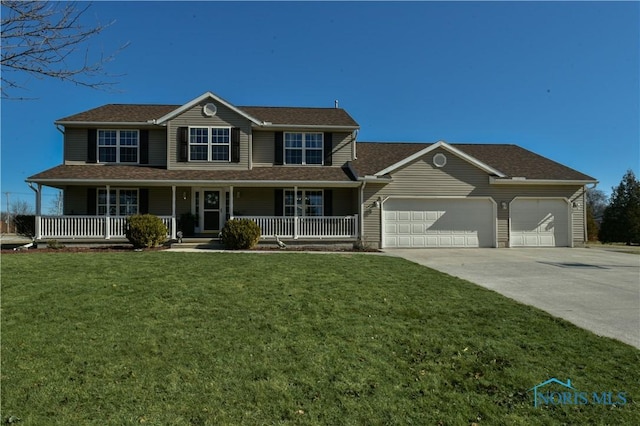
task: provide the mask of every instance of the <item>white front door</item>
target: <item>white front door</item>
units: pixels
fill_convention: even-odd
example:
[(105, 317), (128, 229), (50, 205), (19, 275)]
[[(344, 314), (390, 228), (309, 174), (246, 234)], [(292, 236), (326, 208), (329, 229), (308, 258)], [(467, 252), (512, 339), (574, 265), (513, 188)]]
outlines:
[(222, 229), (224, 216), (224, 211), (225, 201), (224, 203), (225, 192), (219, 189), (208, 189), (197, 189), (195, 193), (195, 211), (198, 218), (198, 224), (199, 232), (204, 233), (209, 233), (218, 232)]

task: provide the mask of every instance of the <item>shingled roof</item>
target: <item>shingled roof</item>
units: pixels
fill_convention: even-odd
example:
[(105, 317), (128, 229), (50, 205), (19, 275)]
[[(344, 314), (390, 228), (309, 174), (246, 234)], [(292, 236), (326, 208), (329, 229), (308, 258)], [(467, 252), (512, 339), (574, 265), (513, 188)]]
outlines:
[(331, 182), (353, 182), (344, 168), (330, 167), (257, 167), (250, 170), (168, 170), (162, 167), (139, 166), (129, 165), (60, 165), (29, 177), (27, 181), (41, 182), (46, 181), (50, 182), (81, 181), (86, 183), (97, 181), (103, 182), (136, 181), (153, 183), (153, 181), (189, 182), (214, 181), (270, 181), (287, 182), (300, 181)]
[[(281, 107), (245, 106), (236, 108), (261, 121), (274, 125), (317, 126), (336, 126), (357, 128), (358, 124), (344, 109), (338, 108)], [(117, 104), (116, 104), (109, 104), (56, 120), (57, 124), (74, 123), (146, 123), (162, 117), (178, 109), (180, 105)]]
[[(595, 181), (596, 179), (549, 159), (513, 144), (449, 144), (483, 163), (503, 173), (508, 177), (524, 177), (528, 179), (561, 180), (578, 180)], [(432, 145), (431, 143), (392, 143), (370, 142), (357, 142), (357, 160), (352, 162), (352, 166), (360, 176), (372, 175)]]

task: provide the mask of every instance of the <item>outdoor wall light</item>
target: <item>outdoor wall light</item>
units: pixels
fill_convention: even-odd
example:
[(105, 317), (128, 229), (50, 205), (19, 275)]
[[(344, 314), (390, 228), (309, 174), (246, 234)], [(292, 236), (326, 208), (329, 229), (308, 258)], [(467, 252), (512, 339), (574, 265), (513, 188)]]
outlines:
[(237, 193), (236, 191), (236, 198), (238, 198), (238, 200), (241, 196), (241, 194), (239, 190)]
[(507, 206), (507, 202), (503, 201), (500, 203), (502, 210), (507, 210), (508, 204)]
[(375, 206), (373, 207), (380, 208), (381, 204), (379, 200), (375, 200), (377, 201), (374, 201), (373, 205)]
[(185, 192), (183, 192), (183, 200), (186, 200), (187, 198), (187, 193)]

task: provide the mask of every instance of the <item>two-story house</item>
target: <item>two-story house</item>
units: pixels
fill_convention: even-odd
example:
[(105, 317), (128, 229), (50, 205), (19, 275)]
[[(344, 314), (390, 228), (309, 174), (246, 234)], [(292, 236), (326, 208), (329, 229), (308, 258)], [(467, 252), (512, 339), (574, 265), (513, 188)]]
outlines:
[[(230, 217), (247, 217), (259, 223), (264, 238), (362, 240), (375, 247), (471, 247), (570, 246), (584, 244), (586, 232), (585, 190), (595, 179), (512, 144), (378, 143), (356, 141), (360, 125), (341, 108), (258, 107), (236, 106), (209, 91), (183, 105), (106, 105), (55, 121), (64, 136), (64, 163), (26, 179), (36, 192), (36, 239), (64, 238), (123, 238), (127, 215), (150, 212), (162, 218), (175, 239), (179, 217), (190, 214), (196, 219), (195, 230), (201, 236), (215, 237)], [(64, 216), (41, 215), (41, 190), (44, 185), (64, 190)]]

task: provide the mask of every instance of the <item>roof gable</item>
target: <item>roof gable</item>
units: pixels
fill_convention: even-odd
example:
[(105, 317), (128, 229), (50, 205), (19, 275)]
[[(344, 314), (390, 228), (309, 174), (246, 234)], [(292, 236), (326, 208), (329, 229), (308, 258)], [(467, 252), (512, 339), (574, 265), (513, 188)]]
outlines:
[(438, 148), (442, 148), (463, 159), (471, 164), (492, 175), (495, 175), (499, 177), (506, 177), (506, 175), (500, 171), (454, 147), (443, 141), (439, 141), (438, 143), (432, 144), (417, 152), (395, 163), (376, 173), (375, 176), (383, 176), (400, 168)]
[(189, 110), (195, 106), (206, 100), (215, 100), (231, 110), (247, 119), (255, 124), (261, 124), (260, 121), (216, 95), (211, 92), (207, 92), (177, 108), (154, 121), (154, 124), (163, 124), (181, 114)]
[[(596, 179), (552, 160), (513, 144), (446, 144), (450, 147), (475, 159), (504, 174), (503, 178), (497, 177), (494, 181), (505, 183), (509, 182), (530, 183), (537, 181), (541, 183), (552, 181), (581, 182), (585, 183), (596, 182)], [(362, 142), (357, 143), (357, 159), (350, 164), (358, 176), (372, 176), (401, 162), (434, 145), (430, 143), (412, 143)], [(522, 177), (527, 180), (523, 181), (509, 179), (515, 177)]]

